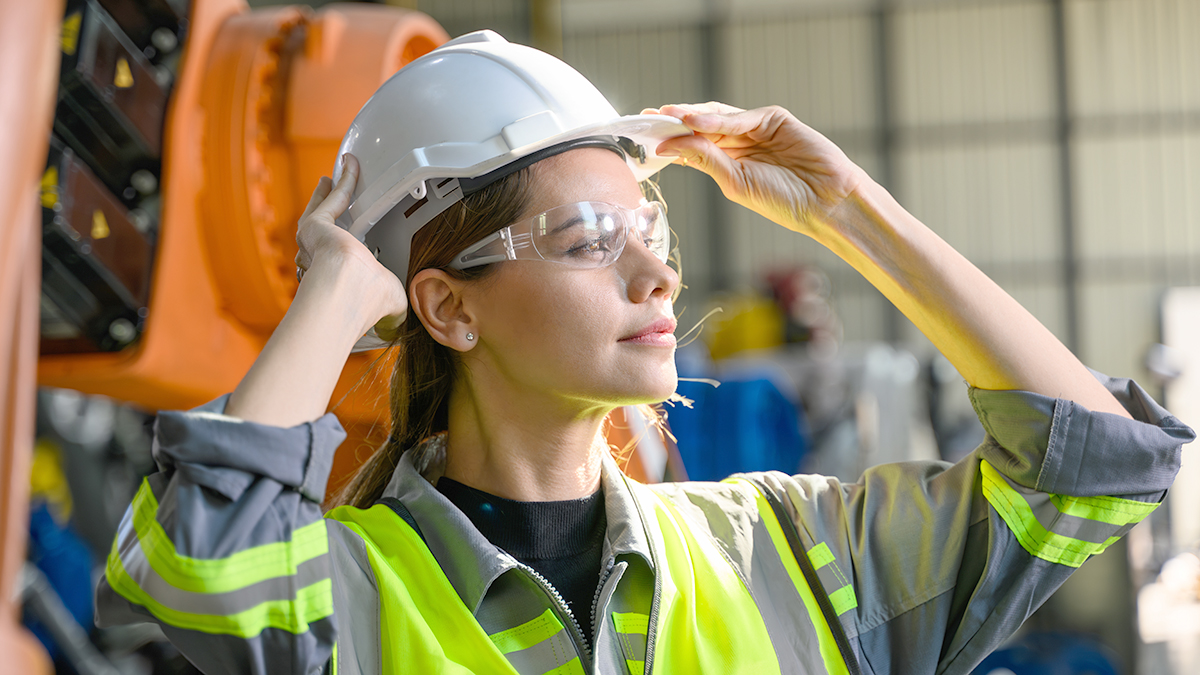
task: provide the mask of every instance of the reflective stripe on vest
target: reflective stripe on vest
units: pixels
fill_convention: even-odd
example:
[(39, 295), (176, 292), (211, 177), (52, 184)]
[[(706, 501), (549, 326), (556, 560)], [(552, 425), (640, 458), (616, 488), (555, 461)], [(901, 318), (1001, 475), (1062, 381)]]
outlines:
[(645, 486), (629, 481), (629, 485), (641, 509), (650, 508), (647, 526), (658, 528), (658, 536), (649, 536), (654, 557), (656, 586), (659, 590), (656, 621), (648, 627), (656, 632), (647, 641), (653, 645), (652, 673), (730, 673), (779, 674), (780, 667), (764, 621), (755, 601), (737, 573), (709, 536), (695, 536), (689, 524), (670, 503)]
[(857, 607), (857, 600), (852, 584), (838, 567), (834, 556), (826, 543), (821, 542), (806, 552), (824, 587), (828, 592), (832, 604), (835, 611), (839, 616)]
[(413, 672), (418, 673), (519, 675), (517, 671), (492, 641), (465, 606), (420, 537), (387, 506), (380, 504), (364, 510), (345, 506), (334, 509), (328, 516), (344, 524), (363, 539), (379, 592), (381, 670), (385, 673)]
[[(807, 583), (783, 531), (782, 527), (773, 510), (757, 486), (745, 480), (734, 478), (726, 481), (733, 484), (742, 483), (753, 489), (759, 514), (769, 533), (776, 550), (798, 594), (803, 601), (806, 610), (817, 633), (819, 647), (826, 670), (830, 675), (849, 675), (849, 669), (842, 656), (830, 626), (822, 613), (813, 590)], [(819, 548), (815, 547), (809, 553), (810, 560)], [(831, 553), (828, 562), (833, 562)], [(852, 586), (849, 597), (853, 597)], [(817, 558), (821, 559), (819, 552)]]
[[(666, 559), (667, 565), (655, 564), (662, 581), (653, 666), (653, 673), (692, 672), (715, 672), (780, 673), (779, 664), (761, 614), (741, 579), (710, 537), (695, 537), (685, 520), (669, 502), (647, 487), (627, 481), (639, 505), (653, 504), (661, 537), (650, 537), (656, 558)], [(806, 583), (780, 525), (766, 499), (751, 482), (732, 478), (729, 483), (742, 484), (754, 491), (758, 513), (770, 534), (774, 547), (790, 577), (815, 629), (825, 671), (831, 675), (848, 675), (849, 671), (813, 592)], [(679, 648), (687, 643), (689, 634), (703, 637), (706, 649), (703, 657), (688, 661), (702, 650), (695, 646)], [(671, 615), (669, 600), (687, 596), (686, 591), (693, 588), (697, 595), (680, 604), (678, 615)], [(851, 586), (849, 592), (842, 591), (844, 612), (854, 595)], [(703, 606), (709, 611), (696, 612)]]
[[(379, 594), (382, 672), (481, 673), (511, 675), (537, 673), (572, 675), (584, 672), (566, 631), (550, 609), (526, 624), (489, 636), (462, 602), (420, 536), (389, 507), (380, 504), (366, 510), (340, 506), (327, 516), (343, 523), (363, 539)], [(658, 600), (653, 617), (637, 613), (611, 613), (612, 625), (631, 675), (644, 673), (648, 645), (652, 648), (652, 673), (778, 674), (780, 667), (762, 615), (741, 578), (709, 535), (697, 535), (673, 506), (644, 485), (628, 483), (644, 514), (654, 554)], [(829, 628), (800, 571), (770, 506), (755, 487), (758, 511), (818, 633), (818, 641), (825, 670), (832, 675), (848, 673)]]
[(611, 616), (617, 636), (617, 640), (623, 654), (630, 675), (641, 675), (644, 671), (644, 656), (646, 652), (649, 615), (635, 612), (620, 613), (614, 611)]
[(567, 630), (551, 609), (547, 608), (540, 616), (528, 622), (489, 636), (492, 642), (518, 671), (524, 673), (543, 673), (557, 675), (584, 675), (583, 668)]

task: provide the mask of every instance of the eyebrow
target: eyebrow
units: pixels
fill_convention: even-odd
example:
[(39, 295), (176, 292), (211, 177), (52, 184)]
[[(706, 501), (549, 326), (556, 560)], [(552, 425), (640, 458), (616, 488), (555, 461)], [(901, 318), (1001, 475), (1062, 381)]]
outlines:
[(554, 228), (547, 234), (554, 234), (564, 229), (577, 223), (583, 222), (584, 219), (580, 216), (575, 216), (570, 218)]

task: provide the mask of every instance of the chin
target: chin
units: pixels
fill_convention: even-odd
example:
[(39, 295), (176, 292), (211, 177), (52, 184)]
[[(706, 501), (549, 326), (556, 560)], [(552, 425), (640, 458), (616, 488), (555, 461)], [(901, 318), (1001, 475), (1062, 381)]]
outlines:
[(580, 382), (581, 387), (575, 391), (588, 392), (582, 396), (593, 401), (618, 406), (660, 403), (668, 399), (675, 393), (678, 383), (678, 378), (674, 360), (670, 359), (662, 363), (648, 365), (644, 363), (635, 364), (626, 362), (617, 368), (608, 368), (599, 364), (593, 372), (598, 375), (608, 374), (609, 376), (587, 382)]
[(672, 363), (669, 375), (665, 374), (661, 377), (643, 382), (627, 393), (625, 405), (655, 404), (665, 401), (675, 393), (678, 385), (678, 378)]

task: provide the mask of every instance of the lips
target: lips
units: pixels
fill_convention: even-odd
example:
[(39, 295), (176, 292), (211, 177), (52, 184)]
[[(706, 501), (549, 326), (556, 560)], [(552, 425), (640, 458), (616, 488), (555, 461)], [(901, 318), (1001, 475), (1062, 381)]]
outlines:
[(622, 338), (621, 342), (642, 339), (664, 334), (668, 335), (673, 334), (676, 328), (676, 320), (673, 318), (661, 318), (649, 324), (637, 332)]

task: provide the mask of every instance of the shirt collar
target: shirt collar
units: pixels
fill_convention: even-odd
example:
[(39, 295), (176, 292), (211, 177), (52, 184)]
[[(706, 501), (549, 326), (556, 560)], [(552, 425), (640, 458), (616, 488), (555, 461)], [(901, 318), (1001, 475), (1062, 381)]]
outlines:
[[(431, 437), (403, 454), (382, 496), (396, 498), (405, 505), (416, 521), (432, 554), (462, 600), (473, 613), (477, 611), (491, 584), (503, 573), (518, 566), (512, 557), (489, 542), (462, 512), (433, 486), (445, 470), (445, 433)], [(613, 459), (606, 453), (602, 456), (601, 477), (607, 523), (604, 548), (604, 559), (626, 554), (639, 554), (653, 570), (647, 531), (626, 480)]]

